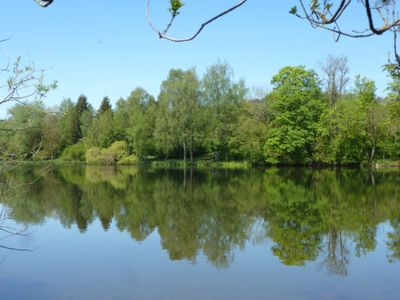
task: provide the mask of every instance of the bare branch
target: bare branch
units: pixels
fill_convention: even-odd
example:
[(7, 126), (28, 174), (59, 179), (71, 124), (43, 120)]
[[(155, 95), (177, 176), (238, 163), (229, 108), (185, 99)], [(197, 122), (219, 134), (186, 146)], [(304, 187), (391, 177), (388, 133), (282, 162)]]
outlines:
[(160, 39), (165, 39), (174, 42), (186, 42), (194, 40), (203, 30), (206, 26), (236, 9), (238, 8), (247, 2), (247, 0), (242, 0), (233, 6), (210, 19), (203, 23), (201, 25), (196, 32), (195, 32), (190, 36), (186, 38), (176, 38), (169, 36), (166, 34), (174, 21), (175, 17), (172, 18), (166, 29), (162, 32), (159, 30), (157, 28), (153, 23), (150, 16), (150, 0), (145, 0), (147, 1), (146, 10), (146, 18), (149, 25), (156, 34), (158, 35)]
[[(361, 5), (364, 6), (368, 22), (367, 29), (359, 30), (344, 31), (339, 28), (338, 23), (344, 13), (348, 8), (352, 1), (353, 0), (341, 0), (334, 12), (331, 11), (333, 4), (331, 1), (323, 1), (322, 5), (319, 1), (313, 0), (308, 4), (306, 5), (304, 0), (298, 0), (302, 9), (303, 14), (298, 14), (296, 8), (291, 12), (298, 17), (306, 20), (315, 28), (322, 28), (337, 34), (339, 36), (346, 36), (354, 38), (360, 38), (369, 37), (373, 35), (381, 35), (387, 31), (396, 29), (396, 27), (400, 25), (400, 20), (396, 16), (396, 1), (375, 1), (373, 7), (370, 0), (360, 0)], [(376, 11), (382, 20), (383, 24), (379, 29), (375, 25), (373, 11)], [(391, 17), (389, 6), (392, 6), (393, 13)], [(392, 18), (390, 22), (390, 17)]]

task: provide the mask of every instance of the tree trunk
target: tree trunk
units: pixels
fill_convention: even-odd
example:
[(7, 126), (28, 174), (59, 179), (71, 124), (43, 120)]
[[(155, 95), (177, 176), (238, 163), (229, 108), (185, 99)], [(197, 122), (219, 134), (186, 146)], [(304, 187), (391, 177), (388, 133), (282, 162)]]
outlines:
[(185, 189), (186, 185), (186, 167), (184, 167), (183, 174), (183, 186)]
[(376, 125), (373, 125), (373, 136), (372, 140), (373, 144), (372, 142), (371, 156), (370, 161), (371, 159), (371, 164), (374, 160), (374, 159), (376, 148), (376, 142), (377, 130)]
[(194, 143), (193, 138), (193, 134), (191, 138), (190, 149), (190, 162), (193, 163), (193, 147)]
[(371, 158), (370, 159), (372, 163), (374, 160), (375, 151), (376, 151), (375, 141), (374, 140), (373, 145), (371, 151)]
[(187, 157), (186, 150), (186, 142), (183, 142), (183, 159), (185, 163), (186, 161), (186, 155)]
[(216, 161), (218, 161), (220, 156), (219, 153), (219, 151), (215, 151), (214, 154), (213, 160)]

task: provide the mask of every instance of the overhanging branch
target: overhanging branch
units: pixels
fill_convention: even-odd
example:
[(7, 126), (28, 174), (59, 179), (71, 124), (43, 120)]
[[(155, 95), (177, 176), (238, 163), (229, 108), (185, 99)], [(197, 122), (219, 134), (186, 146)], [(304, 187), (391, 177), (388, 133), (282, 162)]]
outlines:
[(160, 31), (154, 24), (151, 19), (150, 14), (150, 0), (145, 0), (147, 1), (146, 6), (146, 18), (149, 25), (152, 29), (159, 37), (161, 39), (165, 39), (174, 42), (186, 42), (194, 40), (203, 30), (206, 26), (236, 9), (244, 4), (249, 0), (241, 0), (236, 4), (220, 13), (208, 20), (201, 24), (197, 31), (196, 31), (190, 36), (186, 38), (175, 38), (167, 35), (167, 32), (175, 18), (172, 18), (171, 22), (168, 25), (166, 30)]

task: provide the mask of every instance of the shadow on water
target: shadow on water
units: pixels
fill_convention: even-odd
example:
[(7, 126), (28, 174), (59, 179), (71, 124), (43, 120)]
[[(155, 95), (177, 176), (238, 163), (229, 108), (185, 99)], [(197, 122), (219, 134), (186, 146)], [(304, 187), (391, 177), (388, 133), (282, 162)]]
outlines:
[[(352, 169), (331, 169), (313, 170), (296, 168), (239, 171), (215, 170), (202, 171), (194, 170), (143, 170), (135, 168), (70, 167), (54, 167), (33, 184), (22, 185), (17, 196), (7, 203), (10, 217), (19, 224), (41, 224), (49, 217), (56, 217), (65, 228), (75, 225), (84, 233), (97, 218), (106, 232), (114, 222), (120, 231), (127, 231), (136, 241), (143, 241), (156, 229), (160, 237), (162, 248), (167, 251), (170, 259), (196, 261), (201, 253), (217, 268), (227, 268), (234, 260), (234, 254), (237, 249), (244, 249), (248, 242), (267, 245), (275, 256), (285, 265), (302, 266), (309, 262), (317, 261), (321, 268), (332, 274), (346, 276), (351, 258), (363, 256), (374, 251), (377, 245), (377, 228), (379, 224), (390, 223), (390, 233), (385, 237), (389, 263), (400, 259), (400, 209), (399, 190), (400, 172), (374, 172)], [(33, 166), (30, 171), (22, 174), (16, 180), (22, 182), (39, 175)]]

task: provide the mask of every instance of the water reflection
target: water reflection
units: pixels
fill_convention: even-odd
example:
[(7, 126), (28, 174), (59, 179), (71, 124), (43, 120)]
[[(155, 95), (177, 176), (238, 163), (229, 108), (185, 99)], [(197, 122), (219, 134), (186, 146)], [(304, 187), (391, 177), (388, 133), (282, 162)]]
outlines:
[(332, 274), (346, 276), (351, 258), (363, 256), (375, 250), (377, 243), (377, 225), (387, 222), (391, 227), (390, 233), (385, 237), (389, 263), (400, 260), (400, 201), (398, 196), (400, 172), (374, 172), (348, 169), (342, 170), (277, 169), (242, 171), (213, 170), (209, 171), (181, 170), (142, 170), (134, 168), (76, 167), (54, 167), (42, 177), (38, 168), (32, 168), (18, 177), (17, 181), (26, 182), (34, 178), (39, 178), (34, 184), (20, 186), (18, 196), (9, 199), (10, 216), (17, 222), (23, 224), (40, 224), (50, 217), (55, 217), (68, 229), (74, 224), (84, 233), (97, 218), (107, 231), (114, 221), (120, 231), (128, 231), (134, 240), (143, 241), (156, 229), (161, 239), (161, 245), (168, 253), (171, 260), (188, 260), (194, 263), (201, 253), (217, 268), (227, 268), (234, 260), (234, 254), (237, 249), (243, 249), (248, 242), (265, 245), (284, 265), (301, 266), (313, 261), (318, 261), (323, 269)]

